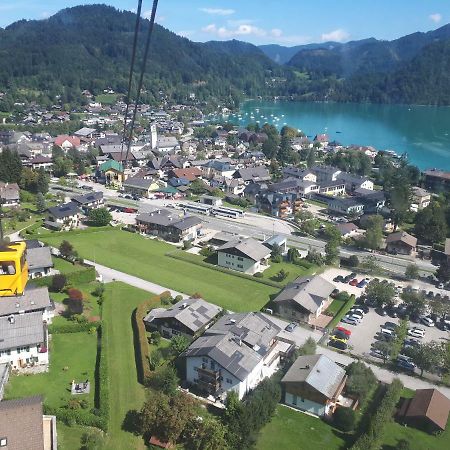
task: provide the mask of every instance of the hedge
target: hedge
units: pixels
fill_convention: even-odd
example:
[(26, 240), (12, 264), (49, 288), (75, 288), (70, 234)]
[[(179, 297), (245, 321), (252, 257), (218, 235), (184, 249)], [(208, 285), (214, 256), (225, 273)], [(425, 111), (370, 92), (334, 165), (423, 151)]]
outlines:
[(96, 322), (84, 322), (86, 323), (71, 322), (60, 324), (55, 324), (53, 323), (49, 325), (48, 330), (50, 334), (64, 334), (81, 332), (85, 332), (89, 331), (93, 327), (98, 330), (102, 323), (98, 321)]
[(269, 280), (260, 278), (255, 278), (254, 276), (231, 270), (210, 264), (192, 257), (192, 255), (182, 252), (175, 253), (167, 253), (165, 256), (180, 260), (213, 270), (249, 280), (260, 283), (279, 289), (283, 289), (285, 286), (283, 284)]
[(331, 330), (337, 325), (348, 311), (352, 308), (355, 303), (356, 300), (355, 295), (352, 294), (347, 302), (343, 304), (332, 320), (328, 325), (327, 328)]
[(52, 415), (56, 416), (58, 420), (66, 424), (67, 425), (71, 426), (75, 423), (79, 425), (95, 427), (105, 431), (107, 431), (108, 425), (108, 421), (104, 416), (96, 415), (91, 412), (87, 410), (76, 410), (64, 408), (51, 408), (44, 404), (44, 413), (48, 415)]
[(394, 379), (387, 389), (386, 392), (374, 414), (373, 414), (366, 432), (362, 434), (351, 448), (351, 450), (369, 450), (379, 448), (381, 439), (386, 425), (392, 420), (395, 408), (400, 398), (403, 387), (403, 385), (399, 379)]
[(135, 346), (139, 382), (145, 386), (149, 385), (152, 373), (149, 362), (150, 358), (148, 344), (147, 332), (143, 320), (149, 311), (161, 303), (161, 297), (167, 292), (163, 292), (159, 296), (155, 296), (139, 305), (133, 312), (132, 318)]
[(109, 226), (104, 226), (106, 227), (96, 227), (79, 230), (65, 231), (67, 232), (61, 231), (57, 231), (37, 234), (31, 237), (41, 240), (42, 240), (49, 237), (53, 237), (56, 235), (60, 235), (65, 237), (69, 237), (72, 235), (88, 234), (91, 233), (106, 231), (110, 230), (113, 227)]
[(109, 421), (110, 410), (109, 393), (109, 388), (108, 365), (107, 357), (108, 341), (108, 333), (106, 323), (103, 322), (99, 329), (100, 337), (100, 347), (97, 355), (96, 372), (96, 383), (95, 402), (102, 418), (105, 420), (106, 428), (101, 428), (106, 432)]

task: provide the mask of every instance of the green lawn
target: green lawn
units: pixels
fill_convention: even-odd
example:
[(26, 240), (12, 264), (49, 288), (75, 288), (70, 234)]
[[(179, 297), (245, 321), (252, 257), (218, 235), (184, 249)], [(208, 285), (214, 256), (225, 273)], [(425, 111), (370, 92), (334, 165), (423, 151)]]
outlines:
[(69, 233), (60, 233), (42, 239), (51, 245), (58, 246), (63, 239), (69, 240), (82, 258), (93, 260), (104, 265), (188, 294), (199, 293), (207, 300), (225, 308), (235, 311), (245, 311), (260, 310), (268, 301), (270, 295), (277, 293), (277, 289), (260, 283), (192, 264), (166, 256), (166, 252), (172, 252), (176, 249), (172, 246), (162, 242), (143, 238), (139, 235), (115, 229), (94, 232), (73, 234)]
[(409, 442), (411, 450), (444, 450), (450, 448), (450, 421), (448, 422), (446, 431), (438, 436), (434, 436), (413, 428), (404, 426), (394, 422), (387, 424), (385, 429), (383, 443), (383, 448), (388, 449), (395, 449), (398, 441), (402, 439), (406, 440)]
[(59, 271), (63, 274), (67, 274), (86, 269), (84, 268), (86, 267), (75, 264), (72, 264), (72, 263), (64, 259), (57, 257), (53, 257), (54, 268)]
[(307, 449), (328, 450), (335, 450), (344, 448), (345, 441), (342, 437), (342, 433), (334, 429), (319, 419), (296, 411), (282, 405), (278, 405), (276, 412), (270, 423), (265, 426), (262, 430), (259, 438), (255, 447), (259, 450), (272, 450), (276, 449), (291, 450)]
[[(52, 407), (64, 407), (69, 399), (73, 398), (70, 393), (71, 380), (83, 381), (87, 379), (94, 381), (94, 375), (97, 347), (97, 335), (85, 333), (60, 334), (53, 335), (50, 345), (50, 365), (49, 372), (40, 374), (11, 376), (6, 389), (6, 398), (20, 398), (35, 395), (44, 395), (44, 403)], [(76, 398), (88, 400), (91, 409), (94, 405), (94, 384), (90, 393)]]
[(126, 414), (130, 410), (135, 409), (139, 410), (145, 400), (145, 388), (138, 383), (134, 354), (134, 346), (131, 319), (132, 313), (136, 306), (153, 295), (146, 292), (118, 282), (106, 284), (105, 299), (103, 306), (103, 319), (107, 322), (108, 332), (108, 348), (110, 407), (111, 413), (108, 440), (106, 448), (111, 450), (124, 449), (141, 449), (145, 447), (142, 439), (122, 430), (122, 424)]
[(287, 262), (283, 262), (279, 263), (270, 262), (270, 267), (263, 272), (263, 278), (272, 280), (273, 281), (278, 281), (276, 274), (282, 269), (289, 274), (286, 279), (280, 282), (283, 284), (287, 284), (300, 276), (304, 276), (311, 275), (316, 272), (318, 268), (315, 265), (313, 268), (309, 269), (293, 264)]
[(95, 97), (95, 100), (103, 104), (112, 105), (116, 102), (119, 95), (117, 94), (100, 94)]

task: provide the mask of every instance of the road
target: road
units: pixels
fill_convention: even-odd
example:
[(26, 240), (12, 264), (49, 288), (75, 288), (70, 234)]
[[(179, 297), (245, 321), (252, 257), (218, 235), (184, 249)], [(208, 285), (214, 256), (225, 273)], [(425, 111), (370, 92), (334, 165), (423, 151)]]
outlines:
[[(94, 265), (98, 273), (102, 275), (104, 282), (120, 281), (151, 293), (158, 294), (167, 291), (171, 292), (171, 296), (181, 295), (186, 298), (186, 295), (140, 278), (127, 274), (87, 260), (84, 261), (88, 264)], [(425, 380), (409, 376), (402, 373), (395, 373), (370, 363), (365, 363), (371, 367), (378, 380), (387, 383), (391, 383), (394, 378), (399, 378), (405, 386), (410, 389), (416, 389), (437, 388), (433, 383)], [(320, 338), (322, 334), (309, 328), (298, 327), (291, 333), (283, 331), (288, 322), (273, 316), (265, 314), (267, 317), (283, 329), (279, 335), (284, 338), (292, 340), (297, 345), (302, 345), (310, 336), (317, 342)], [(351, 356), (334, 351), (326, 347), (317, 346), (317, 354), (323, 354), (336, 362), (345, 366), (356, 360)], [(440, 391), (450, 398), (450, 388), (439, 386)]]
[(88, 260), (84, 260), (84, 262), (95, 267), (97, 272), (102, 276), (103, 282), (107, 283), (113, 281), (120, 281), (153, 294), (157, 294), (158, 295), (164, 292), (168, 291), (171, 293), (172, 297), (176, 297), (177, 295), (181, 295), (185, 298), (188, 297), (187, 295), (167, 288), (162, 286), (137, 277), (115, 270)]
[[(266, 238), (275, 233), (285, 236), (288, 240), (288, 244), (303, 250), (309, 250), (313, 249), (318, 251), (323, 252), (325, 248), (325, 242), (319, 239), (300, 236), (291, 235), (292, 228), (288, 223), (279, 219), (258, 214), (246, 213), (245, 218), (235, 219), (229, 219), (196, 214), (203, 220), (207, 227), (215, 230), (241, 234), (258, 238)], [(396, 273), (404, 274), (406, 267), (413, 262), (417, 265), (422, 275), (427, 275), (435, 272), (436, 268), (428, 261), (399, 256), (386, 255), (377, 253), (370, 253), (366, 251), (358, 249), (340, 248), (340, 256), (346, 258), (352, 255), (356, 255), (361, 259), (372, 256), (381, 267)], [(169, 200), (156, 200), (144, 199), (140, 201), (125, 200), (124, 203), (142, 210), (147, 205), (155, 207), (171, 207), (172, 202)], [(114, 200), (123, 202), (123, 199), (119, 199), (117, 191), (109, 189), (102, 185), (96, 183), (84, 182), (79, 183), (91, 186), (97, 190), (103, 192), (105, 199)], [(86, 193), (86, 190), (74, 189), (77, 193), (82, 192)]]

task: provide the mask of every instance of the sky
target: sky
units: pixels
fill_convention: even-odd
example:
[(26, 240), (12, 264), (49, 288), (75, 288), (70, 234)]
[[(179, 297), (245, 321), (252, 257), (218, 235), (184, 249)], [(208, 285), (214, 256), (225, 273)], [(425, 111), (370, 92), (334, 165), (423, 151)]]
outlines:
[[(371, 37), (390, 40), (418, 31), (427, 31), (435, 29), (450, 22), (450, 1), (446, 0), (251, 0), (159, 0), (157, 22), (172, 31), (195, 41), (222, 40), (237, 39), (257, 44), (265, 44), (272, 43), (289, 46), (317, 42), (334, 41), (343, 42)], [(138, 0), (0, 0), (0, 27), (4, 27), (20, 19), (45, 19), (61, 9), (82, 4), (105, 3), (120, 9), (136, 10)], [(143, 0), (143, 16), (149, 16), (153, 0)]]

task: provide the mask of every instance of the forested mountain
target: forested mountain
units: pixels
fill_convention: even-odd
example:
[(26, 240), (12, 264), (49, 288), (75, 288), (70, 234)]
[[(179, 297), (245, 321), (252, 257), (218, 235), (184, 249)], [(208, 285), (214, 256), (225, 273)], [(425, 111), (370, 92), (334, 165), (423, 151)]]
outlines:
[(299, 45), (291, 47), (284, 46), (276, 44), (270, 44), (262, 45), (258, 46), (264, 53), (267, 56), (275, 62), (283, 65), (288, 63), (299, 51), (309, 49), (311, 50), (321, 48), (328, 48), (343, 45), (335, 42), (326, 42), (328, 43), (313, 44)]
[[(379, 41), (374, 38), (342, 44), (332, 42), (289, 48), (278, 46), (257, 46), (239, 41), (196, 43), (175, 34), (157, 24), (154, 33), (150, 57), (144, 82), (145, 92), (143, 98), (145, 102), (159, 101), (163, 96), (178, 102), (186, 101), (192, 92), (196, 94), (196, 98), (213, 106), (219, 103), (234, 106), (244, 97), (268, 97), (279, 96), (296, 100), (323, 100), (396, 103), (450, 104), (450, 24), (429, 33), (417, 33), (392, 41)], [(46, 20), (17, 22), (0, 31), (0, 92), (8, 93), (0, 99), (0, 110), (10, 110), (15, 101), (36, 100), (43, 105), (52, 105), (58, 95), (64, 104), (75, 105), (82, 101), (81, 92), (87, 88), (95, 95), (109, 87), (120, 93), (126, 93), (135, 19), (135, 14), (103, 5), (90, 5), (65, 9)], [(138, 54), (140, 62), (149, 21), (143, 19)], [(282, 62), (293, 50), (298, 50), (286, 66), (273, 61), (279, 56)]]
[[(62, 95), (64, 103), (74, 101), (85, 88), (96, 94), (108, 86), (119, 92), (126, 92), (128, 73), (131, 55), (135, 15), (129, 12), (102, 5), (91, 5), (65, 9), (46, 20), (32, 21), (19, 21), (0, 31), (0, 91), (36, 93), (41, 101), (52, 99), (57, 95)], [(214, 44), (200, 44), (181, 37), (157, 25), (155, 28), (145, 82), (148, 99), (158, 99), (161, 92), (178, 100), (186, 99), (189, 92), (195, 92), (198, 98), (232, 98), (235, 102), (242, 93), (251, 96), (269, 93), (265, 78), (284, 74), (286, 70), (273, 62), (254, 46), (245, 44), (251, 50), (238, 52), (232, 51), (231, 47), (241, 45), (231, 43), (228, 50)], [(148, 20), (142, 20), (143, 30), (138, 53), (143, 54), (144, 38), (149, 24)]]
[(303, 46), (291, 59), (287, 64), (301, 71), (319, 73), (324, 76), (349, 77), (353, 75), (377, 73), (386, 73), (400, 68), (419, 54), (423, 48), (435, 42), (450, 39), (450, 24), (436, 30), (425, 33), (416, 33), (391, 41), (381, 41), (373, 38), (341, 44), (330, 45), (330, 43), (313, 46)]

